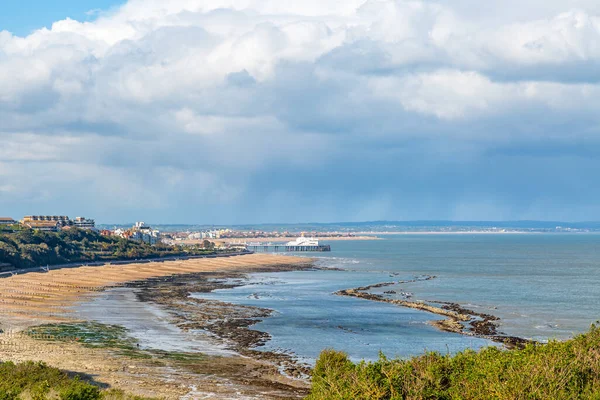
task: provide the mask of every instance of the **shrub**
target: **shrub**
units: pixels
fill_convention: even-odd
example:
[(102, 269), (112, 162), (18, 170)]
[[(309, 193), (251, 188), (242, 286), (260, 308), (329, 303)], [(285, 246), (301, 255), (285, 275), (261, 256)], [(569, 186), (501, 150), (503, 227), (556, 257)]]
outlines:
[(50, 398), (64, 400), (147, 400), (147, 398), (130, 395), (118, 389), (113, 389), (102, 391), (97, 387), (80, 379), (79, 376), (72, 377), (64, 372), (40, 362), (27, 362), (20, 364), (15, 364), (11, 362), (0, 363), (0, 400), (14, 400), (19, 399), (44, 400)]
[(96, 400), (101, 398), (101, 394), (99, 388), (77, 380), (73, 380), (70, 385), (63, 389), (60, 393), (60, 400)]
[(313, 373), (313, 384), (309, 400), (354, 399), (358, 400), (443, 399), (477, 400), (482, 399), (513, 400), (526, 399), (541, 400), (578, 399), (600, 400), (600, 330), (593, 325), (591, 331), (565, 342), (553, 341), (547, 344), (529, 345), (525, 349), (505, 351), (494, 347), (484, 349), (478, 352), (468, 350), (452, 356), (435, 353), (429, 353), (407, 360), (389, 360), (382, 355), (377, 362), (353, 364), (346, 354), (329, 350), (320, 355)]
[(67, 374), (55, 368), (50, 367), (41, 362), (26, 362), (18, 365), (10, 362), (0, 363), (0, 400), (10, 400), (19, 398), (22, 394), (26, 394), (29, 399), (36, 400), (42, 400), (48, 398), (48, 393), (53, 392), (60, 393), (60, 398), (66, 400), (94, 400), (100, 398), (100, 392), (97, 387), (82, 381), (78, 377), (72, 378)]

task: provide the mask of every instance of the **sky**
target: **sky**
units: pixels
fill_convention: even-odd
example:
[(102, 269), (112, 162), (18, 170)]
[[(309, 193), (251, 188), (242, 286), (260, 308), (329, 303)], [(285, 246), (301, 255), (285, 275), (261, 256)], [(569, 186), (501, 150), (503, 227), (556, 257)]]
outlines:
[(110, 11), (125, 2), (118, 0), (27, 0), (11, 1), (9, 0), (2, 3), (0, 15), (0, 28), (9, 31), (14, 34), (22, 36), (27, 35), (38, 29), (45, 27), (50, 28), (54, 22), (68, 18), (75, 19), (81, 21), (93, 21), (100, 13)]
[(101, 223), (133, 222), (215, 224), (392, 220), (545, 220), (580, 221), (600, 220), (600, 3), (596, 0), (453, 0), (306, 0), (299, 2), (272, 0), (86, 0), (8, 2), (0, 12), (0, 216), (22, 217), (31, 213), (94, 217)]

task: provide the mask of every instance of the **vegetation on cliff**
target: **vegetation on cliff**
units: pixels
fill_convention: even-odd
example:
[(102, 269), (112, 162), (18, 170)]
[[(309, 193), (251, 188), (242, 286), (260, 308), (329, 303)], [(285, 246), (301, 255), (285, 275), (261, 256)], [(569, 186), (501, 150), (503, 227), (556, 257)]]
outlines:
[(113, 236), (102, 236), (98, 232), (73, 228), (55, 233), (36, 231), (30, 229), (21, 228), (12, 230), (0, 230), (0, 270), (14, 269), (79, 262), (86, 262), (116, 260), (126, 260), (188, 255), (211, 254), (214, 250), (195, 247), (168, 246), (163, 244), (150, 245)]
[(88, 400), (111, 400), (143, 400), (143, 398), (126, 394), (119, 390), (102, 390), (98, 387), (87, 382), (77, 375), (71, 375), (40, 362), (28, 362), (17, 364), (7, 362), (0, 364), (0, 400), (33, 399)]
[(547, 344), (529, 344), (523, 349), (507, 351), (492, 347), (477, 352), (468, 350), (452, 356), (435, 353), (429, 353), (407, 360), (389, 360), (382, 355), (377, 362), (356, 364), (350, 361), (346, 354), (329, 350), (322, 353), (313, 372), (313, 386), (308, 400), (323, 400), (346, 399), (350, 400), (451, 399), (473, 400), (488, 399), (506, 400), (529, 399), (547, 400), (570, 399), (600, 400), (600, 329), (592, 325), (591, 331), (565, 342), (553, 341)]

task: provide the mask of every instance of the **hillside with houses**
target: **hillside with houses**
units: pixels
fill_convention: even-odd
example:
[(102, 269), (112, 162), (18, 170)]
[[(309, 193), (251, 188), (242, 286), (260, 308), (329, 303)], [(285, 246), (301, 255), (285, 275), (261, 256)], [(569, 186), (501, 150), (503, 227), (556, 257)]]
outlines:
[(140, 222), (129, 230), (114, 231), (100, 231), (95, 228), (93, 220), (82, 218), (71, 219), (62, 216), (34, 217), (26, 217), (18, 223), (11, 218), (0, 218), (0, 272), (61, 264), (127, 260), (211, 254), (215, 249), (210, 246), (176, 246), (160, 242), (160, 233)]

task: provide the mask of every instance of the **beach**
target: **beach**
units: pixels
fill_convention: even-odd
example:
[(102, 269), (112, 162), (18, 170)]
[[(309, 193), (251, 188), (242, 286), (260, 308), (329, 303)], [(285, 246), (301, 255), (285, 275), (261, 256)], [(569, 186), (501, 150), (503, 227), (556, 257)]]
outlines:
[[(120, 290), (131, 293), (163, 283), (171, 288), (178, 278), (187, 277), (206, 282), (210, 279), (238, 277), (250, 272), (286, 271), (311, 268), (311, 259), (273, 255), (253, 254), (226, 258), (214, 258), (77, 268), (52, 270), (46, 273), (34, 272), (0, 279), (0, 359), (4, 361), (42, 361), (62, 369), (88, 374), (101, 386), (116, 387), (135, 394), (173, 399), (180, 398), (201, 398), (213, 395), (217, 398), (298, 398), (306, 393), (307, 381), (299, 379), (293, 379), (280, 374), (280, 364), (268, 358), (253, 358), (235, 351), (214, 355), (185, 351), (171, 352), (153, 348), (132, 347), (126, 352), (110, 346), (87, 346), (79, 336), (59, 341), (56, 326), (63, 330), (76, 328), (89, 335), (90, 327), (102, 331), (103, 325), (89, 325), (78, 310), (82, 304), (93, 303), (94, 299)], [(166, 319), (178, 317), (165, 308), (160, 310)], [(110, 314), (111, 310), (100, 310), (105, 314)], [(137, 316), (132, 310), (130, 318)]]

